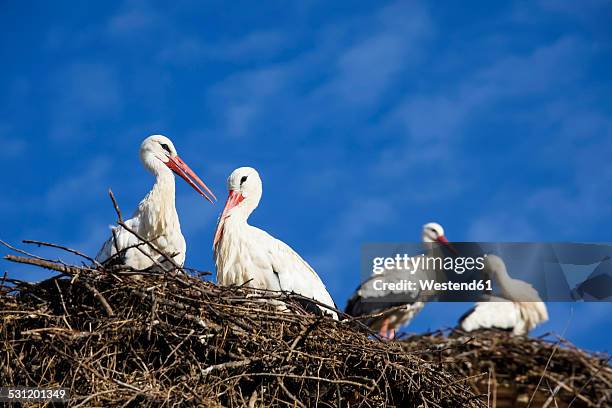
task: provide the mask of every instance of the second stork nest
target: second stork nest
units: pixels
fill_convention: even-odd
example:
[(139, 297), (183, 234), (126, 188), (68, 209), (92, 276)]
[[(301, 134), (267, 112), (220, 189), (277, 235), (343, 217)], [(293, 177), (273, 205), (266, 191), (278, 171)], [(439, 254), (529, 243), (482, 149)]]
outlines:
[(587, 353), (561, 338), (549, 335), (538, 338), (529, 338), (521, 336), (514, 336), (507, 332), (499, 330), (484, 330), (468, 333), (457, 330), (448, 332), (439, 331), (434, 333), (409, 337), (401, 342), (406, 349), (412, 351), (419, 350), (418, 355), (426, 360), (439, 365), (441, 369), (453, 372), (460, 378), (468, 377), (468, 382), (476, 393), (487, 393), (489, 406), (500, 408), (546, 407), (557, 408), (608, 407), (612, 406), (612, 368), (609, 364), (611, 358), (606, 354)]

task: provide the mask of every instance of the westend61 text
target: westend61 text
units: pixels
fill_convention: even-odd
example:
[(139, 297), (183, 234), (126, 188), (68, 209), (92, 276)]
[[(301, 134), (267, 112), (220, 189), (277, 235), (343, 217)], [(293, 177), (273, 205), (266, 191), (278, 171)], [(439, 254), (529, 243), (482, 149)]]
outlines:
[(419, 280), (419, 285), (413, 281), (403, 280), (395, 282), (388, 282), (381, 279), (376, 279), (373, 284), (374, 289), (378, 291), (389, 291), (396, 292), (400, 291), (409, 292), (414, 292), (418, 290), (427, 291), (483, 291), (485, 290), (490, 291), (492, 290), (492, 284), (491, 280), (474, 280), (470, 282), (437, 282), (433, 280)]

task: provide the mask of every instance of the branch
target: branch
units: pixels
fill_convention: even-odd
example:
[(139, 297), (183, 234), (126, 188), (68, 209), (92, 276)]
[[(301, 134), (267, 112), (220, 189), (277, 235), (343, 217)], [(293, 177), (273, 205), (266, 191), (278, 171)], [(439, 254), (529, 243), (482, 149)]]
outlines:
[(94, 287), (85, 282), (84, 281), (84, 286), (91, 292), (93, 293), (96, 298), (101, 304), (104, 308), (106, 312), (109, 317), (113, 317), (115, 315), (113, 310), (108, 302), (104, 296)]
[(306, 408), (306, 406), (294, 395), (287, 389), (282, 378), (278, 377), (277, 380), (281, 388), (285, 393), (288, 396), (293, 400), (295, 404), (299, 406), (301, 408)]
[(3, 257), (6, 260), (17, 263), (28, 264), (41, 267), (47, 269), (70, 275), (75, 275), (83, 271), (83, 268), (78, 267), (64, 264), (61, 264), (45, 260), (28, 258), (11, 255), (7, 255)]
[(123, 222), (123, 218), (122, 217), (121, 212), (118, 205), (114, 195), (112, 191), (113, 190), (109, 188), (109, 195), (111, 199), (115, 210), (118, 216), (119, 221), (122, 222)]
[(14, 247), (7, 243), (1, 240), (0, 239), (0, 244), (1, 244), (10, 249), (16, 252), (29, 257), (41, 260), (46, 260), (46, 259), (31, 253), (25, 251), (18, 248)]
[(93, 263), (98, 267), (103, 267), (100, 263), (93, 258), (77, 250), (64, 246), (56, 244), (41, 241), (33, 240), (24, 240), (21, 242), (28, 244), (34, 244), (39, 246), (44, 246), (63, 250), (72, 253), (81, 257)]
[(232, 368), (244, 366), (252, 363), (252, 359), (244, 359), (246, 360), (232, 361), (228, 362), (214, 365), (210, 366), (205, 369), (201, 370), (202, 376), (206, 376), (214, 371), (220, 371)]

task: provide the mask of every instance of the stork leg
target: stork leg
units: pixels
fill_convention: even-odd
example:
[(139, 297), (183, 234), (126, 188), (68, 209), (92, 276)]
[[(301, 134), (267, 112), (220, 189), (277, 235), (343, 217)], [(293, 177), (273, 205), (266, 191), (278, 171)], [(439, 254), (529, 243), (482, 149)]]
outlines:
[(384, 319), (379, 330), (379, 336), (382, 338), (386, 338), (386, 334), (388, 326), (388, 319)]
[(379, 331), (379, 335), (380, 337), (385, 339), (389, 339), (389, 319), (387, 318), (385, 318), (382, 323)]
[(396, 332), (394, 328), (393, 328), (389, 330), (388, 339), (391, 340), (395, 338), (395, 336)]

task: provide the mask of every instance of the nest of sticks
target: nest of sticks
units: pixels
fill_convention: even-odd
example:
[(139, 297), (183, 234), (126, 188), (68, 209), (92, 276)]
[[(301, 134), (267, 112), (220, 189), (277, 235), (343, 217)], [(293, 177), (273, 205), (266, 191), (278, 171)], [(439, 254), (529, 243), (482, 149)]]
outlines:
[(382, 341), (356, 320), (337, 321), (307, 313), (302, 305), (304, 299), (292, 294), (257, 291), (240, 287), (220, 287), (184, 270), (171, 270), (160, 273), (136, 273), (116, 266), (103, 267), (84, 255), (85, 261), (79, 265), (69, 265), (18, 250), (21, 254), (5, 256), (8, 260), (57, 271), (56, 277), (34, 284), (5, 278), (0, 280), (0, 377), (5, 385), (37, 387), (65, 387), (70, 389), (70, 406), (174, 406), (325, 407), (484, 407), (486, 399), (467, 384), (466, 379), (439, 368), (438, 362), (428, 362), (399, 343)]
[(487, 393), (488, 406), (501, 408), (506, 407), (612, 407), (612, 369), (609, 355), (588, 353), (576, 347), (562, 338), (548, 334), (538, 338), (514, 336), (507, 332), (499, 330), (484, 330), (467, 333), (457, 330), (452, 330), (408, 337), (401, 342), (405, 349), (412, 351), (419, 350), (418, 355), (427, 361), (438, 364), (440, 368), (454, 373), (460, 378), (469, 378), (468, 382), (476, 393)]

